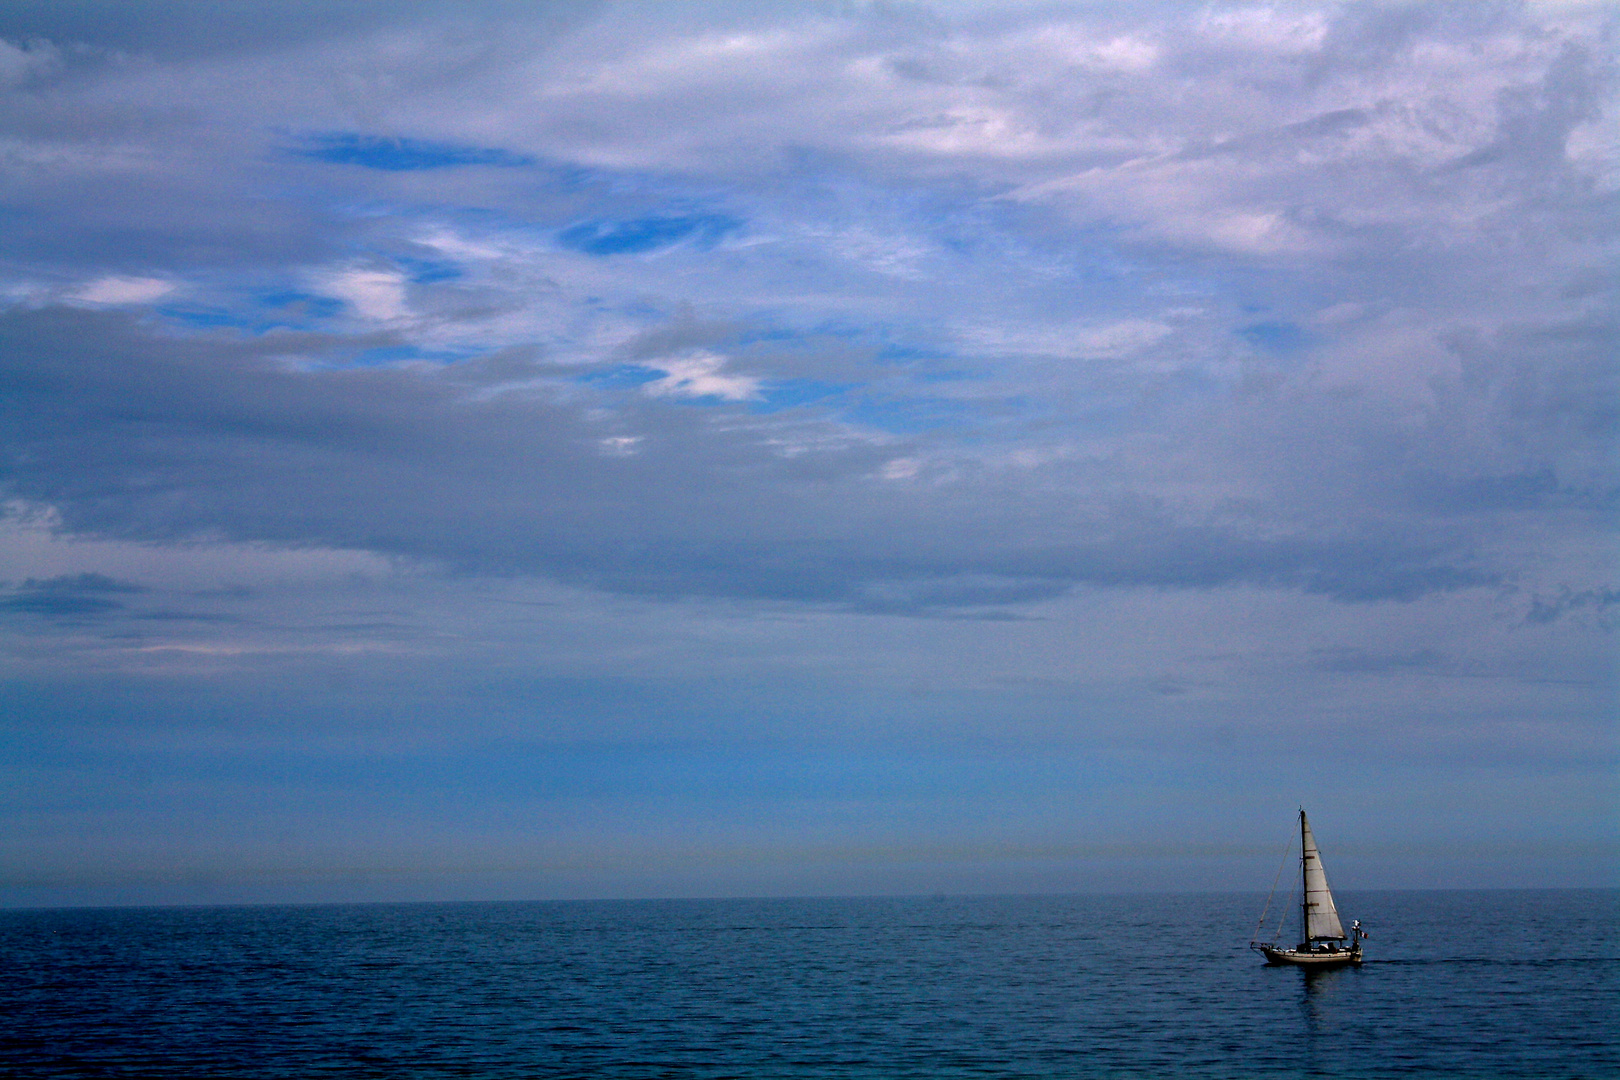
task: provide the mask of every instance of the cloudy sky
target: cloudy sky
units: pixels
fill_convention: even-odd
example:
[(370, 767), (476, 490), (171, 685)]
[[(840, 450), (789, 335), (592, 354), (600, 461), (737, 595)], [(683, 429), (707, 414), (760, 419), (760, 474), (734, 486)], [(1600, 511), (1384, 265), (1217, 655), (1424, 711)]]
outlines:
[(1616, 640), (1617, 11), (1604, 4), (338, 3), (295, 5), (8, 0), (0, 15), (0, 903), (1267, 888), (1303, 801), (1340, 888), (1613, 884), (1620, 879)]

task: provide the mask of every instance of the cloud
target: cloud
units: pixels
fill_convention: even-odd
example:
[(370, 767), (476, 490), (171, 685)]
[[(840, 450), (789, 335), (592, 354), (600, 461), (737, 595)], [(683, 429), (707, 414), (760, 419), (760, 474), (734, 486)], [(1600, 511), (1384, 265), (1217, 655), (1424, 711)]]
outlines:
[(400, 271), (388, 269), (352, 268), (326, 274), (317, 278), (319, 288), (326, 294), (344, 300), (361, 318), (377, 322), (392, 322), (408, 318), (410, 313), (406, 300), (405, 277)]
[(8, 593), (0, 593), (0, 611), (14, 612), (51, 617), (77, 619), (122, 611), (126, 606), (117, 596), (146, 592), (143, 587), (91, 571), (40, 580), (29, 578)]
[(1589, 611), (1595, 614), (1599, 623), (1606, 628), (1612, 628), (1613, 622), (1608, 610), (1620, 603), (1620, 589), (1612, 588), (1573, 590), (1566, 586), (1550, 597), (1535, 596), (1532, 600), (1531, 606), (1525, 618), (1529, 623), (1542, 624), (1552, 623), (1571, 613)]
[(1004, 353), (1029, 353), (1065, 356), (1116, 358), (1136, 353), (1160, 341), (1173, 332), (1170, 326), (1150, 320), (1126, 320), (1102, 325), (1027, 325), (1003, 323), (962, 328), (961, 337), (978, 349)]
[[(895, 456), (884, 444), (845, 443), (790, 457), (774, 450), (772, 423), (711, 423), (706, 413), (658, 406), (664, 396), (747, 402), (758, 390), (754, 379), (726, 374), (718, 354), (648, 362), (669, 373), (640, 387), (647, 408), (624, 396), (601, 418), (547, 392), (469, 401), (464, 391), (477, 369), (298, 371), (279, 366), (274, 357), (299, 349), (295, 339), (245, 343), (163, 340), (110, 316), (44, 310), (14, 313), (0, 322), (11, 364), (5, 444), (14, 461), (25, 446), (32, 465), (1, 476), (7, 495), (56, 508), (66, 529), (148, 541), (204, 536), (375, 550), (475, 569), (545, 573), (610, 589), (664, 595), (751, 595), (859, 605), (883, 581), (938, 582), (939, 597), (1051, 596), (1074, 584), (1203, 588), (1244, 581), (1306, 590), (1353, 600), (1404, 599), (1496, 581), (1442, 533), (1422, 538), (1354, 524), (1314, 537), (1270, 519), (1265, 536), (1230, 524), (1182, 522), (1151, 504), (1081, 502), (1060, 513), (994, 476), (896, 490), (884, 473)], [(1020, 581), (1009, 593), (948, 583), (987, 575)], [(984, 506), (998, 506), (995, 531), (972, 523)], [(602, 445), (635, 446), (633, 456), (601, 454)]]
[(161, 298), (175, 291), (176, 286), (172, 282), (157, 278), (113, 276), (107, 276), (91, 281), (69, 295), (74, 299), (93, 304), (116, 305), (145, 304)]
[[(1044, 551), (1043, 581), (1203, 588), (1241, 580), (1362, 600), (1462, 590), (1515, 576), (1492, 546), (1493, 515), (1602, 500), (1598, 449), (1613, 397), (1589, 300), (1523, 298), (1517, 266), (1569, 283), (1602, 261), (1580, 227), (1598, 212), (1580, 178), (1606, 158), (1547, 150), (1592, 127), (1607, 86), (1588, 15), (1378, 13), (1313, 8), (969, 13), (915, 20), (882, 14), (633, 19), (617, 8), (556, 28), (512, 24), (499, 48), (467, 50), (437, 22), (215, 62), (174, 61), (203, 81), (250, 69), (281, 81), (272, 95), (207, 94), (200, 124), (234, 132), (231, 158), (158, 121), (172, 91), (166, 78), (95, 68), (86, 84), (153, 115), (143, 212), (105, 188), (111, 233), (55, 184), (27, 190), (67, 231), (27, 242), (92, 268), (141, 221), (166, 276), (137, 279), (86, 268), (80, 296), (129, 303), (205, 263), (207, 280), (163, 317), (266, 337), (244, 352), (221, 336), (187, 364), (201, 385), (150, 397), (150, 421), (201, 455), (229, 445), (215, 476), (137, 441), (134, 454), (185, 491), (206, 492), (169, 522), (129, 479), (92, 515), (70, 485), (14, 473), (12, 490), (130, 534), (225, 535), (362, 547), (465, 565), (519, 567), (648, 592), (796, 596), (854, 604), (872, 582), (894, 581), (895, 533), (962, 530), (976, 498), (1019, 539), (974, 532), (919, 561), (921, 579), (1028, 579), (1018, 563)], [(532, 467), (519, 481), (572, 529), (604, 531), (591, 556), (565, 556), (515, 507), (496, 513), (518, 536), (465, 541), (390, 504), (405, 475), (470, 469), (445, 504), (475, 504), (499, 483), (469, 448)], [(297, 512), (290, 466), (257, 458), (249, 446), (280, 447), (336, 490), (359, 470), (374, 484)], [(286, 199), (241, 199), (286, 169), (287, 131), (313, 131), (293, 153), (355, 168), (306, 172)], [(516, 355), (371, 383), (313, 367)], [(797, 585), (770, 567), (769, 544), (808, 533), (823, 547)], [(1528, 198), (1502, 170), (1531, 152), (1563, 185)], [(711, 485), (750, 502), (733, 538), (693, 523), (725, 502)], [(335, 56), (364, 56), (388, 77), (370, 89), (338, 78)], [(31, 144), (100, 145), (42, 119), (16, 136)], [(347, 460), (340, 434), (349, 426), (399, 449)], [(64, 86), (90, 125), (115, 123), (100, 97)], [(632, 539), (616, 497), (647, 507), (652, 534)], [(262, 507), (250, 514), (219, 492), (232, 483), (260, 490)], [(414, 423), (465, 441), (462, 457), (411, 434)], [(655, 341), (698, 311), (716, 330)], [(336, 96), (340, 85), (377, 120), (358, 125)], [(399, 525), (365, 529), (354, 519), (364, 505)], [(91, 415), (109, 388), (74, 383)], [(142, 356), (168, 339), (142, 331), (127, 341)], [(1200, 86), (1195, 98), (1169, 92), (1168, 72)], [(896, 149), (914, 135), (936, 140), (920, 155)], [(226, 383), (261, 409), (223, 405)], [(305, 383), (269, 371), (290, 361)]]
[[(1591, 821), (1612, 743), (1615, 443), (1620, 427), (1614, 194), (1620, 186), (1611, 15), (1602, 5), (515, 5), (296, 5), (274, 13), (177, 5), (14, 5), (0, 12), (0, 122), (8, 255), (0, 273), (0, 716), (20, 760), (153, 761), (175, 791), (192, 752), (237, 775), (282, 775), (267, 760), (415, 761), (426, 777), (460, 746), (546, 772), (563, 744), (658, 756), (685, 744), (893, 747), (887, 792), (847, 820), (903, 819), (916, 764), (954, 740), (992, 763), (1008, 746), (1064, 747), (1119, 774), (1078, 784), (1066, 765), (997, 790), (1043, 828), (1071, 830), (1070, 803), (1114, 807), (1132, 789), (1224, 832), (1256, 806), (1218, 822), (1242, 746), (1306, 758), (1354, 734), (1371, 764), (1340, 795), (1430, 821), (1462, 791), (1491, 820)], [(715, 827), (684, 787), (651, 820), (607, 799), (581, 850), (615, 829)], [(1482, 766), (1557, 775), (1506, 809)], [(222, 795), (198, 804), (215, 841), (252, 831)], [(353, 797), (381, 821), (406, 783), (396, 775)], [(825, 818), (766, 799), (747, 810), (773, 822)], [(1292, 799), (1273, 779), (1244, 797)], [(468, 795), (467, 820), (501, 809)]]
[(643, 392), (655, 396), (714, 397), (730, 401), (754, 400), (761, 396), (759, 379), (725, 372), (726, 357), (699, 351), (680, 357), (659, 359), (648, 364), (664, 372), (663, 376), (644, 383), (642, 387)]
[(0, 87), (16, 87), (55, 71), (61, 64), (60, 51), (48, 41), (34, 40), (18, 45), (0, 38)]
[(1377, 652), (1359, 648), (1314, 649), (1317, 665), (1324, 671), (1342, 674), (1380, 674), (1405, 670), (1428, 670), (1443, 666), (1447, 660), (1430, 648), (1405, 653)]

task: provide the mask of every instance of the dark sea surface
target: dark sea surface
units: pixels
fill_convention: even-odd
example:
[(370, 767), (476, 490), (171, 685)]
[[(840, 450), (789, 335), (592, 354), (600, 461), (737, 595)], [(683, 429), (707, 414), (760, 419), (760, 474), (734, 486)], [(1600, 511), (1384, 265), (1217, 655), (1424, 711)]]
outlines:
[(1340, 909), (1371, 927), (1366, 964), (1320, 974), (1266, 966), (1245, 947), (1263, 896), (1179, 895), (503, 903), (0, 911), (0, 1075), (31, 1077), (1432, 1077), (1620, 1077), (1620, 893), (1612, 891), (1341, 893)]

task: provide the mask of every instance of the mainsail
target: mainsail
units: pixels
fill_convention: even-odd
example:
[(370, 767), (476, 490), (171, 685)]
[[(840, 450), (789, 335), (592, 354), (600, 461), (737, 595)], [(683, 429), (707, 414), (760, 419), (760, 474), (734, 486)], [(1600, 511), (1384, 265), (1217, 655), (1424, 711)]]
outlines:
[(1300, 811), (1302, 833), (1305, 939), (1310, 940), (1333, 938), (1342, 940), (1346, 937), (1331, 894), (1319, 852), (1305, 813)]

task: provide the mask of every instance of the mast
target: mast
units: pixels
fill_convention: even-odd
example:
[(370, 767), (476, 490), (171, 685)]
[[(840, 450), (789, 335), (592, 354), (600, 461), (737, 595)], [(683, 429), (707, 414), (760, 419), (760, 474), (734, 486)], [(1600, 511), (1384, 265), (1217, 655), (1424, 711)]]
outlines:
[(1310, 907), (1309, 883), (1307, 874), (1308, 870), (1307, 818), (1302, 806), (1299, 811), (1301, 838), (1301, 913), (1302, 947), (1308, 948), (1311, 941), (1309, 912)]

